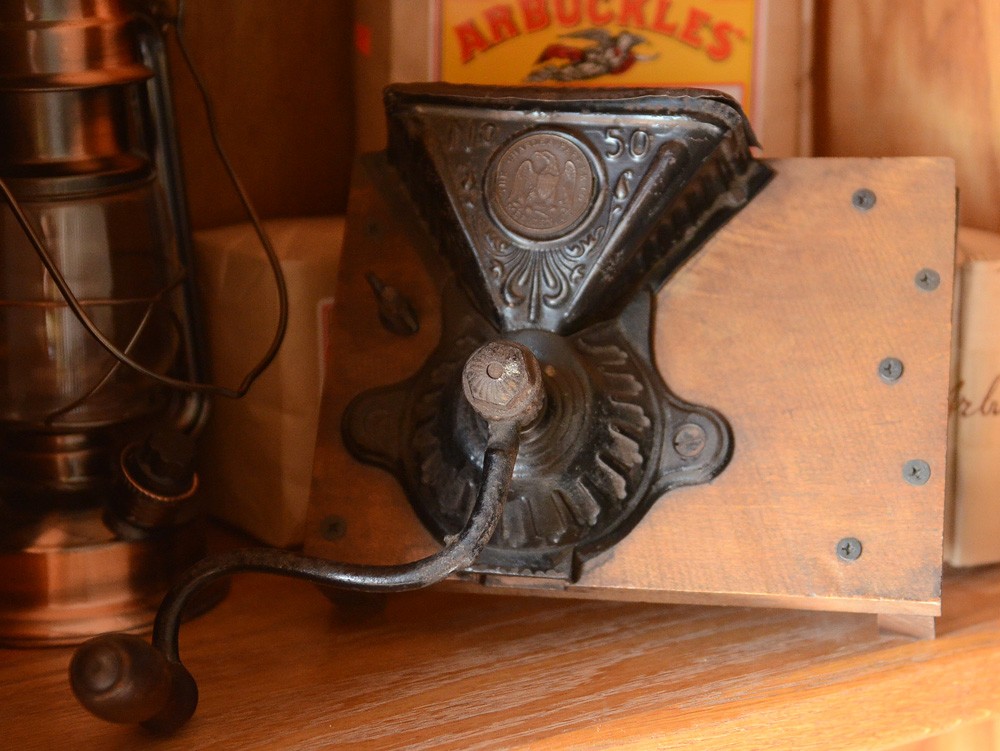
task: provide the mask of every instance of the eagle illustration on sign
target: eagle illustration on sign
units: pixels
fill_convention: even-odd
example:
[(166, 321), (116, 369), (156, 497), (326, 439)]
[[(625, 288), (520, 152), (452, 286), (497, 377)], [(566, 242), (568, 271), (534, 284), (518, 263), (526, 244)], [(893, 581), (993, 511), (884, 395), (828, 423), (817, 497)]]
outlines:
[(635, 63), (656, 59), (657, 55), (642, 55), (634, 51), (635, 46), (648, 42), (646, 38), (626, 30), (614, 35), (603, 29), (591, 28), (561, 36), (565, 38), (584, 39), (592, 43), (584, 47), (562, 43), (549, 44), (540, 54), (527, 78), (529, 82), (557, 81), (561, 82), (587, 80), (606, 75), (619, 75), (630, 69)]

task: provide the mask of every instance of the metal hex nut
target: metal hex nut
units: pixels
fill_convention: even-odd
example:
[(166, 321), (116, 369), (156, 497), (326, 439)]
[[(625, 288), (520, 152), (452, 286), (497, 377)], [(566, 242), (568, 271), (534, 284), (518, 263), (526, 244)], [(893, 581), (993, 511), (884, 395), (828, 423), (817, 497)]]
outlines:
[(463, 390), (470, 404), (487, 421), (516, 420), (523, 425), (535, 418), (540, 412), (544, 402), (541, 371), (537, 360), (529, 349), (518, 343), (506, 340), (500, 340), (485, 344), (473, 353), (467, 361), (463, 371)]

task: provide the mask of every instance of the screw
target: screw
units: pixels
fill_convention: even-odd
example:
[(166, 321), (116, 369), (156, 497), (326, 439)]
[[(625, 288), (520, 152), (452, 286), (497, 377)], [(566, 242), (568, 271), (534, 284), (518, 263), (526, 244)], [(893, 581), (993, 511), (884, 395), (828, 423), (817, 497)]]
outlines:
[(894, 357), (886, 357), (880, 362), (878, 370), (879, 377), (886, 383), (891, 384), (896, 382), (901, 378), (904, 368), (902, 361)]
[(837, 544), (837, 554), (843, 561), (851, 561), (856, 560), (861, 556), (863, 548), (861, 542), (857, 538), (851, 537), (847, 537), (840, 540)]
[(903, 476), (906, 481), (913, 485), (923, 485), (927, 483), (931, 474), (931, 468), (927, 462), (919, 459), (915, 459), (906, 462), (903, 468)]
[(346, 533), (346, 521), (341, 517), (334, 515), (324, 517), (320, 524), (320, 533), (323, 538), (328, 541), (334, 541), (343, 537)]
[(678, 454), (689, 459), (698, 457), (703, 451), (707, 442), (707, 437), (704, 429), (699, 425), (692, 423), (686, 423), (679, 428), (675, 434), (673, 440), (673, 445)]
[(856, 190), (852, 197), (852, 205), (857, 209), (864, 212), (868, 211), (873, 208), (876, 202), (876, 196), (874, 192), (866, 188)]
[(923, 268), (915, 275), (915, 283), (917, 287), (925, 291), (934, 291), (939, 285), (941, 280), (939, 273), (932, 269), (928, 268)]

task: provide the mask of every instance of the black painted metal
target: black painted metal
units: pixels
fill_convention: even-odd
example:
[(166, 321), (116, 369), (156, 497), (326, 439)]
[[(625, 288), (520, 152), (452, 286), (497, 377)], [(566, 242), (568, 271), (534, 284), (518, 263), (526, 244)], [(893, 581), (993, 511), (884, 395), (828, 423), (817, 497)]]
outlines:
[(442, 295), (443, 331), (438, 347), (418, 373), (400, 384), (363, 393), (347, 408), (342, 423), (345, 443), (356, 458), (385, 468), (397, 477), (426, 527), (441, 540), (454, 533), (467, 516), (479, 479), (484, 427), (460, 397), (462, 364), (474, 348), (502, 336), (526, 345), (541, 362), (548, 407), (525, 437), (499, 531), (468, 571), (574, 579), (580, 562), (622, 540), (661, 495), (676, 487), (706, 482), (722, 471), (732, 452), (731, 430), (717, 411), (685, 402), (668, 390), (652, 361), (651, 332), (653, 291), (762, 186), (771, 173), (749, 154), (755, 139), (737, 105), (719, 93), (690, 90), (488, 89), (441, 85), (391, 86), (386, 95), (390, 135), (389, 160), (458, 281)]
[(349, 590), (371, 592), (396, 592), (428, 586), (471, 564), (495, 530), (508, 490), (518, 449), (519, 431), (515, 421), (492, 423), (483, 460), (483, 481), (473, 510), (464, 528), (437, 553), (415, 562), (393, 566), (370, 566), (338, 563), (271, 548), (244, 549), (209, 557), (189, 569), (168, 593), (160, 607), (154, 626), (152, 645), (136, 637), (120, 634), (106, 634), (93, 638), (79, 647), (73, 659), (70, 674), (72, 688), (79, 701), (92, 713), (111, 722), (140, 723), (156, 733), (173, 733), (194, 714), (198, 699), (197, 685), (180, 660), (178, 640), (180, 623), (186, 605), (210, 583), (238, 572), (253, 572), (286, 576)]
[(738, 104), (719, 92), (685, 89), (643, 89), (490, 88), (441, 84), (392, 85), (386, 92), (389, 139), (388, 155), (443, 255), (448, 258), (475, 306), (503, 332), (531, 327), (563, 334), (609, 317), (640, 285), (661, 282), (697, 249), (703, 239), (743, 206), (770, 176), (769, 168), (752, 158), (749, 148), (757, 143)]
[[(651, 294), (643, 291), (616, 318), (565, 337), (532, 328), (513, 332), (507, 336), (530, 349), (540, 362), (547, 404), (542, 416), (524, 434), (508, 501), (495, 536), (468, 570), (483, 573), (521, 574), (572, 579), (578, 563), (620, 541), (638, 522), (656, 499), (675, 487), (706, 482), (720, 472), (731, 455), (732, 441), (726, 421), (715, 411), (684, 402), (667, 389), (651, 361), (649, 341)], [(343, 420), (345, 444), (354, 455), (396, 474), (424, 525), (441, 540), (455, 533), (466, 519), (479, 482), (486, 426), (462, 397), (462, 367), (473, 350), (501, 335), (455, 290), (444, 295), (444, 328), (438, 349), (414, 377), (400, 384), (363, 393), (348, 407)], [(687, 457), (674, 446), (673, 436), (685, 425), (697, 425), (705, 435), (704, 448)]]

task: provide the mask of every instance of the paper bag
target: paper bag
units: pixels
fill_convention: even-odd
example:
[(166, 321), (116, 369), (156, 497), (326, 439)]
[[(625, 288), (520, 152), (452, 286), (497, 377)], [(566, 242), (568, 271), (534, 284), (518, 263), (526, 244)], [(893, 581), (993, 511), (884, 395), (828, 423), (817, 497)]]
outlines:
[[(282, 265), (288, 289), (289, 317), (286, 336), (279, 355), (242, 400), (213, 398), (208, 422), (199, 443), (199, 470), (203, 495), (209, 511), (267, 543), (285, 548), (303, 542), (324, 363), (324, 313), (331, 303), (345, 225), (342, 216), (267, 221), (265, 225)], [(277, 294), (272, 272), (251, 224), (244, 224), (196, 232), (196, 267), (203, 323), (210, 356), (212, 381), (234, 389), (267, 349), (278, 320)]]

